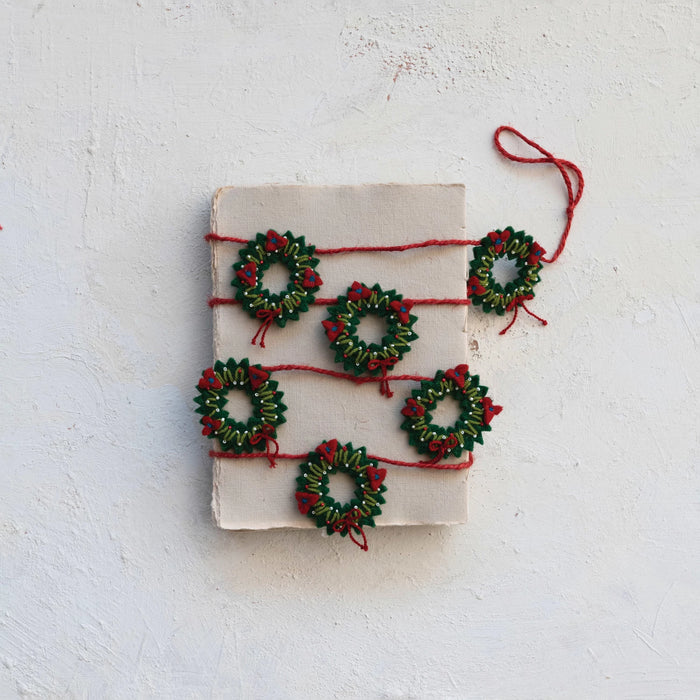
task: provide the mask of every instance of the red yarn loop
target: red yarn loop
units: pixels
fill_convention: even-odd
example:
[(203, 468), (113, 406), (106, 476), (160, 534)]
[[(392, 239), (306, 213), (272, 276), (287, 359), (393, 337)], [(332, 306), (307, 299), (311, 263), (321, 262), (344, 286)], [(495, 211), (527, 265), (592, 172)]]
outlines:
[[(276, 468), (275, 458), (279, 453), (279, 443), (271, 436), (274, 431), (274, 427), (269, 424), (264, 424), (260, 432), (252, 436), (249, 441), (251, 445), (255, 445), (264, 440), (266, 444), (266, 448), (265, 455), (268, 459), (270, 468)], [(271, 445), (274, 445), (275, 450), (274, 454), (272, 454)]]
[[(555, 165), (563, 178), (568, 193), (568, 205), (566, 209), (567, 221), (558, 246), (553, 255), (548, 259), (542, 258), (542, 262), (553, 263), (564, 250), (570, 230), (575, 209), (581, 198), (584, 188), (584, 180), (581, 170), (572, 162), (558, 158), (533, 141), (524, 136), (520, 131), (508, 126), (499, 126), (494, 135), (494, 143), (499, 152), (505, 157), (514, 162), (539, 164), (540, 163), (547, 163)], [(544, 158), (529, 158), (515, 155), (507, 151), (500, 142), (500, 136), (504, 131), (512, 134), (542, 154)], [(571, 178), (567, 169), (572, 171), (576, 175), (577, 181), (576, 192), (574, 193)]]
[(273, 310), (258, 310), (256, 313), (256, 317), (262, 320), (262, 324), (251, 341), (251, 344), (255, 345), (259, 335), (260, 337), (260, 347), (265, 349), (265, 338), (266, 334), (273, 322), (275, 318), (281, 314), (281, 309), (278, 308)]
[(377, 369), (381, 369), (382, 373), (380, 384), (380, 393), (388, 398), (392, 398), (393, 394), (390, 388), (389, 383), (389, 379), (387, 376), (387, 369), (397, 364), (399, 361), (397, 357), (390, 357), (385, 359), (372, 359), (368, 361), (367, 367), (371, 372)]
[(526, 307), (525, 302), (533, 299), (535, 297), (531, 294), (530, 294), (517, 297), (510, 302), (506, 308), (506, 311), (510, 311), (514, 310), (514, 314), (509, 324), (504, 329), (499, 332), (499, 335), (504, 335), (514, 324), (517, 318), (519, 308), (521, 308), (527, 313), (541, 322), (544, 327), (549, 323), (544, 319), (535, 314)]
[[(361, 525), (357, 522), (361, 516), (360, 511), (356, 509), (349, 512), (342, 518), (332, 525), (332, 529), (337, 533), (347, 532), (350, 539), (354, 543), (361, 549), (366, 552), (368, 549), (367, 538)], [(355, 538), (353, 534), (353, 530), (361, 535), (362, 542)]]

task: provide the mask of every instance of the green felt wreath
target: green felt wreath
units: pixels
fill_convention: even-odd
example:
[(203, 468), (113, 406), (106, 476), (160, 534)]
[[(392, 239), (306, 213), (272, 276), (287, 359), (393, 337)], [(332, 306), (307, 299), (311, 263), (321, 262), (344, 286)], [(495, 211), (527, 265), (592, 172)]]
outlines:
[[(490, 424), (493, 417), (501, 412), (502, 407), (494, 405), (491, 399), (487, 396), (487, 387), (479, 385), (479, 377), (470, 375), (467, 365), (460, 365), (446, 371), (439, 370), (433, 379), (421, 381), (420, 388), (412, 391), (412, 398), (408, 398), (401, 412), (405, 419), (400, 427), (409, 433), (409, 443), (417, 448), (419, 453), (433, 453), (436, 460), (450, 456), (459, 457), (463, 451), (471, 452), (475, 442), (483, 444), (482, 432), (491, 430)], [(460, 414), (455, 424), (445, 427), (434, 424), (431, 411), (437, 402), (444, 400), (448, 396), (453, 396), (459, 404)]]
[[(212, 439), (218, 439), (223, 450), (240, 454), (253, 451), (261, 451), (266, 449), (267, 439), (276, 437), (276, 427), (286, 421), (283, 415), (287, 408), (282, 402), (283, 393), (277, 389), (278, 383), (270, 378), (270, 374), (259, 365), (250, 365), (248, 360), (244, 359), (237, 363), (234, 359), (230, 359), (225, 363), (217, 361), (213, 367), (205, 370), (198, 384), (198, 395), (193, 399), (198, 405), (196, 412), (204, 416), (199, 420), (203, 427), (202, 434)], [(242, 391), (251, 398), (252, 414), (245, 422), (233, 419), (225, 409), (228, 393), (233, 390)]]
[[(528, 300), (534, 297), (533, 287), (540, 281), (539, 272), (542, 268), (542, 258), (546, 251), (522, 231), (515, 232), (511, 226), (505, 229), (493, 231), (483, 238), (474, 250), (474, 256), (470, 264), (470, 275), (467, 285), (467, 294), (474, 305), (481, 305), (485, 312), (495, 311), (498, 315), (502, 315), (524, 300)], [(494, 260), (504, 257), (514, 261), (517, 271), (516, 279), (503, 285), (495, 281), (492, 274)]]
[[(235, 274), (231, 284), (237, 289), (235, 297), (252, 317), (269, 321), (274, 320), (279, 327), (284, 327), (288, 320), (298, 320), (300, 312), (306, 312), (313, 301), (317, 290), (323, 283), (321, 277), (315, 270), (319, 260), (313, 257), (316, 247), (306, 244), (303, 236), (296, 237), (289, 231), (282, 235), (273, 230), (268, 230), (266, 234), (257, 233), (255, 239), (250, 241), (239, 252), (241, 261), (233, 265)], [(271, 264), (281, 261), (290, 271), (290, 280), (284, 292), (277, 294), (263, 287), (264, 274)]]
[[(338, 532), (343, 537), (349, 534), (353, 541), (362, 546), (353, 536), (353, 532), (362, 532), (362, 526), (375, 527), (374, 517), (381, 514), (380, 504), (384, 503), (386, 469), (377, 468), (377, 460), (367, 458), (365, 447), (354, 449), (351, 443), (339, 445), (337, 440), (333, 439), (323, 443), (309, 453), (305, 462), (299, 465), (302, 473), (296, 480), (298, 488), (295, 495), (300, 512), (315, 520), (317, 527), (325, 527), (329, 535)], [(353, 500), (341, 505), (329, 495), (329, 478), (336, 473), (348, 473), (357, 484)]]
[[(375, 284), (370, 288), (359, 282), (354, 282), (347, 292), (347, 296), (338, 296), (337, 304), (328, 308), (329, 318), (322, 322), (332, 349), (336, 350), (335, 361), (342, 362), (345, 369), (357, 375), (366, 372), (373, 376), (386, 375), (386, 370), (399, 361), (410, 349), (410, 343), (419, 337), (412, 329), (417, 317), (409, 313), (413, 305), (393, 290), (383, 291), (379, 285)], [(366, 343), (356, 335), (357, 328), (361, 319), (369, 314), (387, 318), (387, 331), (380, 343)]]

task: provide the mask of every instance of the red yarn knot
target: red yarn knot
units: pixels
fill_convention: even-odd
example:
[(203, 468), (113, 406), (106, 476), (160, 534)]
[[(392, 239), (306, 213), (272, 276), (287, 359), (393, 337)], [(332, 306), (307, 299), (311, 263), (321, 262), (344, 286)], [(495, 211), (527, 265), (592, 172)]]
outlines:
[(262, 320), (262, 324), (251, 341), (251, 344), (255, 345), (259, 335), (260, 335), (260, 347), (265, 349), (265, 337), (268, 330), (276, 317), (281, 315), (281, 307), (274, 310), (271, 309), (267, 310), (261, 309), (256, 312), (256, 317)]
[(526, 295), (522, 295), (515, 298), (506, 306), (506, 311), (510, 311), (515, 310), (513, 317), (508, 325), (504, 329), (499, 332), (499, 336), (505, 334), (514, 324), (518, 315), (518, 310), (522, 307), (524, 311), (541, 322), (545, 326), (549, 323), (544, 319), (535, 314), (526, 307), (525, 302), (534, 299), (534, 294), (528, 294)]
[[(357, 508), (348, 512), (345, 516), (334, 523), (332, 527), (333, 531), (337, 533), (347, 532), (351, 541), (364, 551), (368, 551), (367, 538), (361, 525), (357, 522), (361, 516), (360, 512)], [(361, 542), (353, 536), (353, 530), (361, 535), (362, 539)]]
[[(251, 445), (255, 445), (264, 440), (266, 444), (266, 448), (265, 455), (268, 459), (270, 468), (276, 468), (275, 458), (279, 453), (279, 443), (271, 436), (274, 432), (274, 427), (269, 424), (264, 424), (262, 427), (260, 432), (252, 436), (249, 441)], [(271, 451), (271, 445), (273, 445), (275, 449), (274, 455)]]
[(380, 368), (382, 372), (382, 378), (380, 382), (380, 393), (388, 398), (392, 397), (393, 393), (390, 388), (389, 384), (389, 380), (387, 376), (387, 369), (397, 364), (399, 360), (397, 357), (391, 357), (381, 360), (377, 358), (369, 360), (367, 366), (368, 370), (373, 371)]
[(450, 435), (445, 438), (431, 441), (429, 444), (429, 451), (437, 453), (435, 457), (429, 463), (434, 463), (438, 462), (442, 459), (454, 448), (458, 445), (458, 441), (455, 435), (451, 433)]

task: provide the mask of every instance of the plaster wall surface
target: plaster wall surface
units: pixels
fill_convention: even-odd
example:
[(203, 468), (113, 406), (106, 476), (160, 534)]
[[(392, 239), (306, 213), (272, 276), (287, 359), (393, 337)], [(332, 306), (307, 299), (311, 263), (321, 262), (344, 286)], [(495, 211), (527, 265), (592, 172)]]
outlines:
[[(0, 1), (0, 406), (0, 569), (0, 698), (694, 698), (700, 693), (698, 366), (698, 42), (698, 5), (691, 0), (591, 2), (308, 1), (178, 0)], [(512, 224), (553, 250), (562, 224), (564, 193), (555, 168), (508, 163), (491, 146), (493, 130), (507, 122), (583, 168), (588, 186), (563, 257), (544, 271), (532, 308), (550, 321), (544, 329), (526, 315), (502, 338), (503, 318), (470, 313), (470, 362), (505, 408), (477, 456), (470, 478), (470, 522), (464, 526), (391, 528), (373, 530), (368, 554), (320, 531), (223, 532), (210, 522), (211, 464), (192, 409), (193, 385), (211, 359), (209, 251), (205, 243), (211, 195), (219, 186), (267, 183), (465, 182), (469, 236)]]

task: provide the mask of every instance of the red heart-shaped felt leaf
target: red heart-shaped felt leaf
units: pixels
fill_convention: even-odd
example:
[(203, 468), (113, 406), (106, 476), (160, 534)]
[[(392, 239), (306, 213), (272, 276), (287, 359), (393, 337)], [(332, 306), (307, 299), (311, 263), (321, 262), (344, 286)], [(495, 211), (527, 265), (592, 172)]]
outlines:
[(371, 290), (364, 285), (359, 282), (354, 281), (348, 293), (348, 298), (352, 301), (357, 301), (360, 299), (367, 299), (371, 294)]
[(306, 515), (316, 502), (317, 503), (320, 497), (318, 494), (312, 494), (304, 492), (296, 492), (295, 495), (299, 511), (303, 514)]
[(261, 384), (269, 379), (269, 373), (261, 369), (251, 366), (248, 371), (251, 386), (254, 390), (258, 388)]
[(254, 262), (249, 262), (241, 269), (236, 272), (238, 278), (243, 282), (251, 286), (255, 286), (257, 283), (257, 268)]
[(467, 283), (467, 296), (478, 295), (482, 295), (486, 293), (486, 288), (484, 287), (476, 276), (471, 276)]
[(214, 368), (208, 368), (203, 372), (203, 376), (199, 381), (198, 385), (201, 389), (219, 391), (223, 385), (217, 377), (213, 369)]
[(409, 322), (409, 312), (413, 305), (411, 302), (405, 300), (401, 301), (395, 300), (397, 301), (391, 301), (389, 305), (392, 310), (396, 312), (400, 322), (405, 324)]
[(368, 466), (366, 471), (370, 482), (370, 486), (374, 491), (378, 491), (384, 480), (387, 474), (387, 470), (383, 468), (376, 468), (372, 466)]
[(275, 231), (271, 229), (267, 231), (266, 237), (265, 248), (266, 252), (273, 252), (281, 248), (284, 248), (287, 244), (289, 240), (285, 237), (280, 235)]
[(344, 323), (337, 321), (325, 320), (321, 322), (323, 326), (326, 330), (326, 334), (330, 341), (335, 341), (340, 334), (345, 328)]
[(483, 420), (484, 425), (489, 425), (494, 416), (500, 414), (503, 409), (502, 406), (494, 405), (492, 401), (489, 397), (485, 397), (481, 399), (482, 406), (484, 410)]
[(464, 364), (459, 364), (456, 368), (452, 369), (448, 369), (445, 373), (445, 375), (448, 379), (452, 379), (460, 388), (464, 388), (466, 376), (468, 371), (468, 365)]
[(304, 272), (304, 277), (302, 281), (302, 286), (305, 288), (312, 288), (319, 287), (323, 284), (322, 280), (320, 276), (317, 272), (310, 268), (306, 268)]
[(424, 407), (420, 405), (413, 399), (409, 398), (406, 402), (406, 406), (402, 408), (401, 412), (404, 416), (411, 417), (419, 417), (423, 416), (425, 412)]
[(510, 236), (510, 232), (506, 230), (501, 232), (497, 231), (493, 231), (488, 234), (488, 236), (491, 240), (496, 253), (501, 253), (504, 247), (506, 242)]
[(532, 246), (531, 246), (529, 255), (526, 261), (528, 265), (536, 265), (541, 262), (542, 258), (546, 252), (546, 250), (536, 242), (533, 242)]
[(331, 440), (323, 443), (316, 447), (315, 451), (324, 459), (331, 465), (338, 447), (338, 442), (335, 438)]

